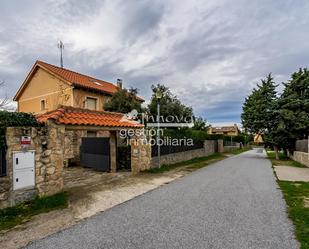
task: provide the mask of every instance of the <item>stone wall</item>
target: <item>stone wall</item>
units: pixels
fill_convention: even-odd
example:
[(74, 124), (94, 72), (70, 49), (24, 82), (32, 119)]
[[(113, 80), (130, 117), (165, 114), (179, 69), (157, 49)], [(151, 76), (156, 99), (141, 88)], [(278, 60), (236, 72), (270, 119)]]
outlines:
[[(308, 167), (309, 167), (309, 153), (307, 153), (299, 151), (295, 151), (294, 150), (292, 159)], [(309, 150), (309, 139), (307, 140), (308, 144), (308, 152)]]
[[(210, 155), (215, 153), (215, 145), (216, 141), (209, 140), (205, 140), (204, 143), (204, 147), (200, 149), (191, 150), (183, 152), (174, 153), (160, 156), (160, 165), (177, 163), (182, 161), (186, 161), (197, 157), (202, 157)], [(158, 157), (152, 157), (150, 163), (150, 168), (155, 168), (159, 166), (159, 161)]]
[[(9, 127), (6, 131), (6, 136), (7, 148), (6, 157), (7, 175), (4, 177), (0, 177), (0, 208), (14, 205), (18, 203), (32, 198), (37, 194), (41, 196), (51, 195), (63, 190), (63, 168), (64, 154), (63, 150), (65, 137), (65, 130), (64, 126), (59, 126), (49, 121), (48, 126), (36, 128)], [(20, 143), (21, 136), (25, 134), (31, 136), (31, 143), (27, 150), (32, 150), (35, 154), (35, 187), (22, 189), (13, 191), (13, 151), (22, 151), (23, 149)]]
[(87, 130), (65, 130), (65, 152), (64, 154), (65, 166), (68, 166), (70, 162), (74, 164), (79, 162), (80, 160), (80, 149), (82, 138), (87, 136)]
[(240, 143), (236, 142), (234, 146), (224, 146), (223, 150), (225, 151), (223, 152), (228, 152), (236, 150), (240, 148)]
[(294, 160), (308, 167), (309, 167), (309, 153), (302, 152), (298, 151), (294, 151), (293, 156), (293, 160)]

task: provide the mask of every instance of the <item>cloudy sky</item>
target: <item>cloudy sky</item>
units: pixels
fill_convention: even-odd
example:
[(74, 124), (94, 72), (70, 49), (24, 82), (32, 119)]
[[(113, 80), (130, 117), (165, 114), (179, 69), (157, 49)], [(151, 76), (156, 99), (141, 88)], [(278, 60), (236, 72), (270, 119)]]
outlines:
[(127, 0), (75, 1), (67, 0), (51, 1), (27, 0), (23, 1), (1, 0), (0, 5), (0, 80), (4, 80), (6, 84), (5, 92), (10, 98), (14, 95), (36, 59), (59, 65), (59, 51), (56, 44), (60, 39), (65, 43), (64, 60), (65, 67), (109, 81), (115, 82), (117, 78), (123, 78), (125, 87), (137, 87), (147, 100), (151, 95), (150, 86), (155, 83), (162, 83), (170, 87), (173, 92), (180, 97), (183, 102), (193, 107), (195, 114), (202, 116), (214, 124), (239, 123), (242, 103), (245, 96), (249, 94), (256, 83), (268, 73), (272, 72), (277, 82), (286, 81), (291, 73), (301, 67), (308, 67), (309, 59), (309, 0), (255, 0), (203, 0), (164, 0), (160, 1), (150, 0)]

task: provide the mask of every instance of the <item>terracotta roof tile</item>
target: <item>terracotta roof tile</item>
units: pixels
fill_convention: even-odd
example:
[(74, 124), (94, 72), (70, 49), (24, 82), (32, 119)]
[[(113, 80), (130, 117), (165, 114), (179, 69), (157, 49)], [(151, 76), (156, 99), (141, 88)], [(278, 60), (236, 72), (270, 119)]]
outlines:
[(98, 90), (109, 94), (112, 94), (118, 91), (118, 87), (115, 85), (109, 82), (104, 81), (85, 75), (76, 72), (50, 64), (47, 63), (42, 61), (37, 61), (37, 64), (40, 65), (45, 68), (64, 79), (65, 80), (76, 86), (78, 86), (86, 88)]
[(102, 111), (94, 111), (85, 109), (69, 107), (67, 106), (63, 106), (55, 110), (44, 114), (38, 115), (36, 117), (39, 122), (44, 123), (48, 121), (46, 120), (53, 119), (57, 124), (76, 125), (88, 125), (92, 126), (113, 127), (120, 127), (137, 128), (141, 128), (144, 126), (139, 123), (135, 121), (130, 120), (123, 118), (123, 114), (119, 113), (110, 112)]
[(213, 127), (212, 130), (214, 132), (233, 132), (237, 131), (238, 128), (234, 126), (225, 126), (221, 127)]
[[(119, 89), (117, 86), (112, 83), (105, 81), (89, 76), (63, 68), (38, 60), (37, 64), (43, 67), (62, 78), (71, 84), (75, 86), (85, 88), (92, 89), (109, 94), (112, 94), (118, 91)], [(137, 99), (141, 101), (145, 101), (141, 97), (137, 96)]]

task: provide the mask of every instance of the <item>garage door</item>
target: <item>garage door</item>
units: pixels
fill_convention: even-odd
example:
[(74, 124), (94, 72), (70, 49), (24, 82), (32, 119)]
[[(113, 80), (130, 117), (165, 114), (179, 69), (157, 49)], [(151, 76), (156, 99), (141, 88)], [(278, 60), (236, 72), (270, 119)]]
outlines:
[(85, 167), (88, 167), (96, 169), (102, 171), (110, 171), (110, 145), (109, 138), (87, 137), (83, 138), (82, 137), (81, 154), (81, 165)]

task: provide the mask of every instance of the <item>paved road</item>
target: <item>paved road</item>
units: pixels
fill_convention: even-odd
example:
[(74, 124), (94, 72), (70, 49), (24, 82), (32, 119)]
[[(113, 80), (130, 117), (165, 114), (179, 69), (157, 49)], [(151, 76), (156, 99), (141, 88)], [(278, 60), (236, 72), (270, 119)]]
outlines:
[(150, 248), (210, 248), (214, 249), (269, 248), (291, 249), (300, 247), (294, 238), (292, 225), (286, 214), (285, 202), (277, 185), (269, 162), (262, 151), (255, 150), (238, 155), (216, 163), (150, 192), (77, 224), (73, 227), (31, 244), (28, 248), (75, 248), (135, 248), (145, 249)]

